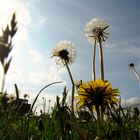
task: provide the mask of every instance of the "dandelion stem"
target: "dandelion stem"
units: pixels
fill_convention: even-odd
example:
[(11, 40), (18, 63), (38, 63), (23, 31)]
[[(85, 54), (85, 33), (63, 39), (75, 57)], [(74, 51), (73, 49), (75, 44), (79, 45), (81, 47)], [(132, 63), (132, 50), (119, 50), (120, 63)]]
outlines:
[(45, 115), (46, 107), (46, 99), (44, 99), (44, 103), (43, 107), (44, 113)]
[(134, 67), (132, 67), (132, 69), (137, 78), (139, 82), (139, 87), (140, 85), (140, 76)]
[(48, 111), (48, 115), (50, 111), (50, 102), (52, 101), (49, 100)]
[(71, 81), (72, 87), (72, 97), (71, 100), (72, 98), (71, 102), (72, 112), (74, 115), (74, 98), (75, 86), (73, 78), (70, 70), (68, 65), (66, 61), (64, 59), (64, 62), (68, 71), (69, 76)]
[(97, 115), (98, 129), (98, 136), (100, 140), (102, 140), (102, 125), (103, 119), (102, 121), (103, 117), (102, 119), (102, 114), (101, 110), (99, 106), (97, 106), (96, 109)]
[(100, 40), (99, 42), (100, 52), (100, 62), (101, 76), (101, 80), (105, 81), (104, 80), (104, 69), (103, 56), (102, 44)]
[(4, 72), (3, 71), (3, 75), (1, 88), (1, 92), (2, 94), (4, 90), (5, 80), (5, 76), (6, 76)]
[(96, 79), (96, 71), (95, 66), (96, 68), (95, 64), (96, 60), (95, 62), (96, 58), (95, 60), (96, 56), (96, 39), (93, 47), (93, 66), (92, 67), (93, 71), (92, 69), (93, 74), (92, 72), (93, 78), (94, 82)]

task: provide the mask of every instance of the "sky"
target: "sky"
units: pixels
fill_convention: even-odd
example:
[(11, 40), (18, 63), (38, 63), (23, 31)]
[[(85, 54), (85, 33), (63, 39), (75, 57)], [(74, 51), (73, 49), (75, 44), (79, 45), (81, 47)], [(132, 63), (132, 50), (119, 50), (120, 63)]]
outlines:
[[(15, 12), (18, 24), (18, 30), (14, 38), (13, 43), (14, 47), (11, 53), (12, 59), (10, 69), (6, 78), (5, 90), (6, 90), (10, 93), (14, 92), (14, 84), (16, 83), (20, 91), (21, 98), (25, 93), (29, 94), (29, 101), (32, 102), (40, 89), (51, 82), (62, 81), (62, 84), (53, 85), (42, 92), (38, 101), (38, 106), (42, 107), (42, 97), (45, 97), (47, 101), (51, 100), (51, 104), (54, 104), (56, 96), (61, 96), (65, 83), (67, 87), (67, 90), (71, 90), (71, 86), (68, 74), (66, 69), (55, 65), (50, 57), (53, 49), (60, 40), (66, 40), (70, 41), (74, 44), (77, 54), (75, 61), (70, 67), (73, 77), (75, 81), (79, 80), (88, 81), (92, 79), (92, 45), (87, 40), (84, 35), (84, 29), (87, 22), (93, 18), (104, 20), (109, 24), (109, 37), (103, 45), (105, 73), (105, 79), (110, 81), (114, 88), (119, 88), (123, 104), (130, 105), (140, 103), (140, 89), (138, 80), (132, 71), (128, 67), (128, 63), (134, 63), (136, 69), (140, 74), (140, 29), (139, 25), (140, 21), (140, 1), (138, 0), (86, 0), (6, 0), (4, 1), (0, 0), (1, 3), (0, 8), (0, 28), (5, 27), (10, 20), (13, 12)], [(97, 76), (99, 79), (99, 66), (98, 51), (97, 54), (97, 58), (96, 62)], [(2, 78), (1, 74), (0, 78)]]

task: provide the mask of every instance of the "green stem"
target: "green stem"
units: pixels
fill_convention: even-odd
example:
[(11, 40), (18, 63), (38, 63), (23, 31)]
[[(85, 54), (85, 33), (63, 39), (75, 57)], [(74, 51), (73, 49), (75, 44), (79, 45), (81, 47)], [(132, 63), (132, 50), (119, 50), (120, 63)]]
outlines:
[(46, 99), (44, 99), (44, 103), (43, 110), (44, 108), (44, 113), (45, 115), (46, 107)]
[(101, 127), (100, 116), (100, 112), (99, 107), (96, 108), (97, 116), (97, 120), (98, 130), (97, 128), (98, 132), (97, 131), (98, 134), (99, 139), (100, 138), (101, 132)]
[(104, 80), (104, 69), (103, 56), (102, 44), (100, 40), (99, 42), (100, 52), (100, 60), (101, 74), (101, 80), (105, 81)]
[(68, 71), (69, 76), (71, 81), (72, 87), (72, 98), (71, 102), (72, 112), (74, 115), (74, 98), (75, 86), (73, 78), (70, 70), (68, 65), (66, 61), (64, 59), (64, 62)]
[(4, 90), (5, 80), (5, 76), (6, 76), (4, 72), (3, 71), (3, 75), (1, 88), (1, 92), (2, 94)]
[(132, 69), (137, 78), (139, 82), (139, 87), (140, 85), (140, 76), (138, 72), (136, 71), (135, 67), (132, 67)]
[(102, 134), (103, 136), (102, 131), (102, 127), (103, 119), (103, 115), (101, 111), (99, 105), (97, 108), (96, 106), (97, 117), (98, 129), (98, 133), (97, 131), (99, 139), (100, 140), (102, 140)]
[(92, 65), (93, 71), (92, 69), (93, 75), (92, 73), (94, 81), (96, 80), (96, 71), (95, 66), (96, 68), (95, 63), (96, 58), (95, 60), (96, 56), (96, 39), (93, 47), (93, 67)]
[(50, 102), (49, 100), (48, 111), (48, 115), (50, 112)]

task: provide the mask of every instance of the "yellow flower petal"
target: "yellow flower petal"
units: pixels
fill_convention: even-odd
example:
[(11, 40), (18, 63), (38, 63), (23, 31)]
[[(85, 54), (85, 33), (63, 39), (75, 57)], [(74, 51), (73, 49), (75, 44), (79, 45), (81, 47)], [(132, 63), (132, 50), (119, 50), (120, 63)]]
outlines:
[(109, 105), (117, 104), (118, 101), (119, 91), (118, 89), (113, 89), (111, 83), (108, 81), (96, 80), (94, 81), (82, 82), (80, 86), (77, 89), (77, 90), (79, 97), (79, 102), (76, 104), (79, 104), (80, 107), (85, 106), (85, 105), (90, 108), (93, 108), (98, 106), (99, 107)]

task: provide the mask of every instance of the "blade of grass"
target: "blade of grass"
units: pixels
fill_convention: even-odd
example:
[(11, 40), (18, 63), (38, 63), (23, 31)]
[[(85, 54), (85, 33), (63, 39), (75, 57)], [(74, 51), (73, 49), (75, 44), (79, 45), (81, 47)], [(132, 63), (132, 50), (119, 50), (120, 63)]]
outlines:
[(31, 112), (40, 94), (43, 90), (50, 86), (54, 84), (63, 83), (61, 82), (55, 82), (51, 83), (42, 88), (38, 93), (34, 101), (33, 102), (32, 106), (31, 107), (30, 112)]

